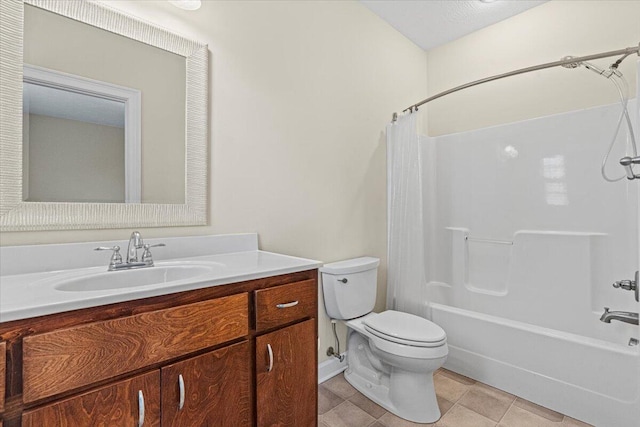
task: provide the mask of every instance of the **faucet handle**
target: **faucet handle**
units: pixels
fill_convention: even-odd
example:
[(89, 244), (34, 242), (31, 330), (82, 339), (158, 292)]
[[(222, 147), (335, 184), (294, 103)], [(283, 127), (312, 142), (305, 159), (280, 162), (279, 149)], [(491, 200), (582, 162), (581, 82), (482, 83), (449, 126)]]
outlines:
[(120, 247), (116, 245), (117, 246), (109, 247), (98, 247), (93, 250), (98, 251), (109, 250), (113, 251), (113, 253), (111, 257), (109, 266), (110, 268), (114, 266), (122, 263), (122, 257), (119, 251), (120, 251)]
[(157, 244), (152, 244), (154, 245), (149, 244), (145, 244), (143, 245), (144, 251), (142, 255), (141, 261), (144, 262), (150, 262), (150, 264), (153, 264), (152, 255), (150, 249), (152, 247), (163, 247), (167, 245), (163, 243), (159, 243)]

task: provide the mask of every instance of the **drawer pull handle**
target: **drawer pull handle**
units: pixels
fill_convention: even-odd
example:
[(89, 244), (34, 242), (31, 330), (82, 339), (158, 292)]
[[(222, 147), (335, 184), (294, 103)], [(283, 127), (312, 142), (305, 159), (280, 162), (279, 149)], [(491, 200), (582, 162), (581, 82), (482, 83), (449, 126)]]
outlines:
[(272, 348), (270, 344), (267, 344), (267, 347), (269, 359), (269, 364), (267, 368), (267, 372), (271, 372), (273, 368), (273, 352)]
[(182, 410), (184, 406), (185, 398), (185, 386), (183, 376), (180, 374), (178, 378), (179, 386), (179, 410)]
[(139, 412), (138, 427), (142, 427), (144, 423), (145, 417), (145, 406), (143, 393), (142, 389), (138, 391), (138, 396)]
[(277, 304), (276, 307), (280, 309), (292, 307), (297, 306), (299, 302), (298, 300), (287, 303), (285, 303)]

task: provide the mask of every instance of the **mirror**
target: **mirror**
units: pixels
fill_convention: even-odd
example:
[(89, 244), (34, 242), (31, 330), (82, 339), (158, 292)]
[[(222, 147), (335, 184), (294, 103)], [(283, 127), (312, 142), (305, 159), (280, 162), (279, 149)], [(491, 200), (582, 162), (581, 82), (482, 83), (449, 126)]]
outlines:
[(0, 2), (3, 44), (1, 87), (4, 95), (1, 102), (3, 131), (0, 143), (0, 229), (7, 231), (188, 225), (206, 224), (207, 108), (208, 51), (206, 45), (188, 40), (99, 4), (83, 1), (12, 0)]
[(23, 103), (23, 130), (22, 135), (23, 149), (23, 200), (34, 202), (74, 202), (141, 203), (141, 186), (140, 177), (142, 170), (140, 155), (141, 149), (140, 130), (140, 90), (121, 88), (44, 68), (34, 67), (24, 64)]

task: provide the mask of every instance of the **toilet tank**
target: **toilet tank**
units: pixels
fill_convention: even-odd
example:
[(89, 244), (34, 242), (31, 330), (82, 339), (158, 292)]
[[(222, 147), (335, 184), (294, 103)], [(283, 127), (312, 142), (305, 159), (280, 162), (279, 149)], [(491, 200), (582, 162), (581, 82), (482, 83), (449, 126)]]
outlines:
[(351, 319), (362, 316), (371, 312), (375, 305), (377, 289), (377, 269), (379, 265), (379, 259), (371, 257), (362, 257), (328, 264), (320, 268), (323, 293), (326, 311), (330, 318), (337, 319)]

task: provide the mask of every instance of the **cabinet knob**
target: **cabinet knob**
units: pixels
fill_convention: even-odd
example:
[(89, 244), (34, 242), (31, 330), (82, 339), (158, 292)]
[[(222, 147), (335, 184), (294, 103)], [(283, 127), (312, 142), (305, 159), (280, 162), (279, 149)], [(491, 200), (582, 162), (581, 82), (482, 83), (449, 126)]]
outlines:
[(178, 378), (179, 390), (179, 410), (182, 410), (184, 406), (185, 398), (185, 385), (184, 380), (182, 375), (180, 374)]
[(142, 390), (139, 390), (138, 394), (139, 414), (138, 423), (138, 427), (142, 427), (144, 423), (145, 417), (145, 406), (143, 392)]
[(269, 364), (267, 368), (267, 372), (271, 372), (273, 368), (273, 352), (272, 348), (270, 344), (267, 344), (267, 348), (269, 359)]

